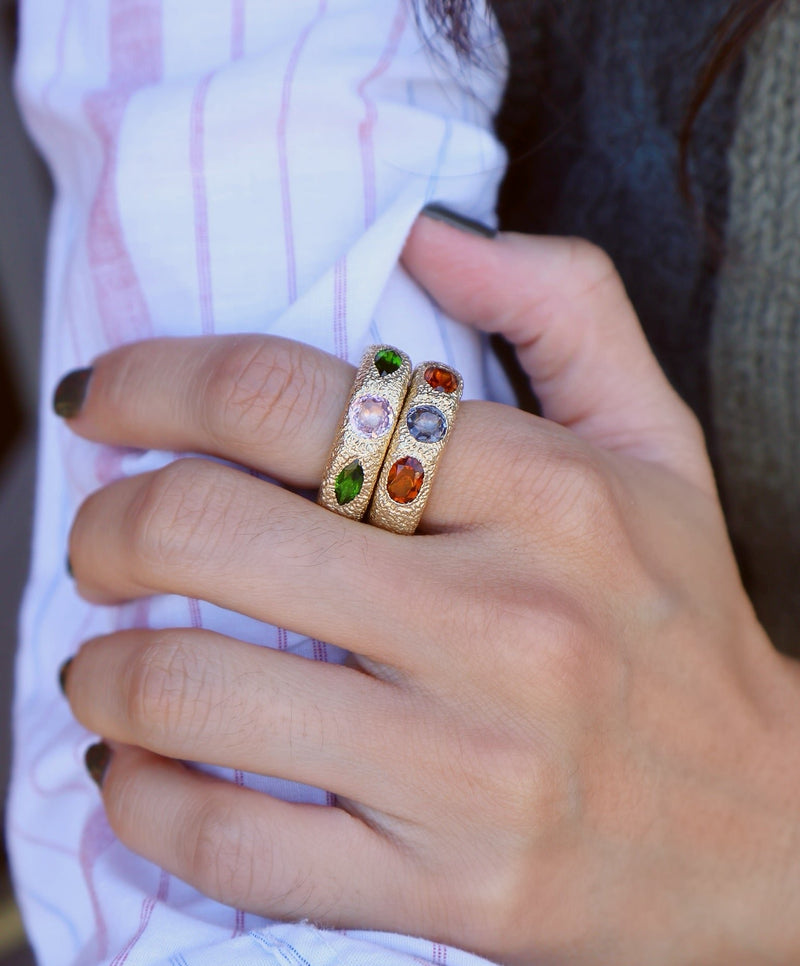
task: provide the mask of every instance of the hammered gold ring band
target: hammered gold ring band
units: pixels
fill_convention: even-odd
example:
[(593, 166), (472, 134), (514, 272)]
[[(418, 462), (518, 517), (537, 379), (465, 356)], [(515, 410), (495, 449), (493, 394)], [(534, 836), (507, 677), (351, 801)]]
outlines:
[(423, 363), (412, 372), (409, 356), (394, 347), (386, 345), (372, 345), (364, 353), (324, 471), (317, 502), (330, 510), (357, 520), (367, 517), (370, 524), (398, 533), (409, 534), (415, 531), (423, 514), (441, 453), (449, 436), (463, 390), (463, 379), (452, 367), (433, 362)]
[(396, 533), (411, 534), (416, 530), (428, 499), (441, 454), (449, 437), (463, 390), (463, 378), (453, 368), (434, 362), (427, 362), (415, 367), (403, 408), (387, 451), (369, 510), (368, 523)]
[(324, 471), (317, 502), (328, 509), (359, 521), (365, 514), (406, 395), (411, 377), (411, 362), (406, 354), (389, 345), (371, 345), (364, 353)]

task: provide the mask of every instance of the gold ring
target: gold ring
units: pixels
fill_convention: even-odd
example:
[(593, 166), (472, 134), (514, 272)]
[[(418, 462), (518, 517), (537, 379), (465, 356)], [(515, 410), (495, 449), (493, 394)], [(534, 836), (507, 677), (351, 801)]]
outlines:
[(442, 451), (450, 435), (463, 390), (463, 380), (460, 374), (450, 367), (429, 361), (420, 365), (414, 370), (406, 399), (385, 457), (369, 510), (368, 523), (397, 533), (410, 534), (416, 530), (424, 510)]
[(365, 350), (324, 471), (316, 502), (328, 509), (359, 521), (365, 514), (406, 395), (411, 377), (411, 362), (406, 354), (389, 345), (372, 345)]

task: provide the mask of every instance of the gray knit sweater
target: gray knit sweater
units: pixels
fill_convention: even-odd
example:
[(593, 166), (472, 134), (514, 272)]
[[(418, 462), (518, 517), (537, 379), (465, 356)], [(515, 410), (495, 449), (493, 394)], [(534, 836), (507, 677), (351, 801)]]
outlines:
[(777, 18), (750, 43), (729, 164), (731, 176), (726, 258), (721, 271), (711, 333), (712, 410), (719, 463), (719, 476), (732, 535), (738, 548), (744, 575), (760, 616), (777, 644), (800, 654), (800, 0), (789, 0)]
[[(536, 41), (525, 50), (518, 45), (519, 27), (511, 34), (512, 76), (498, 126), (513, 158), (501, 202), (502, 223), (517, 230), (583, 235), (602, 245), (614, 258), (652, 344), (671, 381), (697, 412), (705, 427), (745, 584), (775, 644), (800, 654), (800, 0), (788, 0), (750, 43), (743, 63), (720, 80), (706, 104), (697, 125), (689, 162), (696, 207), (688, 206), (679, 193), (677, 135), (711, 30), (730, 6), (727, 0), (549, 0), (532, 6)], [(502, 23), (513, 5), (499, 3), (495, 6)]]

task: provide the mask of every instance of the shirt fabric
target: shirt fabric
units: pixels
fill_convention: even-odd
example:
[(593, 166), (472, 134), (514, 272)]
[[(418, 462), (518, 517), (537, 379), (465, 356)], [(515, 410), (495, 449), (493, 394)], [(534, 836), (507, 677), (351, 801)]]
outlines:
[[(165, 595), (117, 607), (96, 607), (80, 601), (65, 569), (67, 534), (77, 508), (89, 493), (112, 480), (159, 467), (177, 455), (126, 450), (78, 440), (52, 413), (48, 398), (60, 376), (113, 346), (147, 337), (259, 331), (297, 338), (356, 363), (368, 342), (397, 344), (417, 360), (436, 358), (463, 372), (467, 397), (491, 394), (482, 338), (447, 319), (397, 264), (403, 242), (422, 205), (436, 199), (472, 218), (491, 221), (505, 157), (490, 128), (505, 76), (505, 52), (488, 13), (476, 15), (477, 64), (459, 63), (408, 0), (23, 0), (17, 79), (18, 96), (29, 130), (49, 163), (57, 189), (48, 252), (38, 479), (32, 572), (23, 607), (15, 705), (15, 749), (7, 828), (17, 894), (31, 942), (42, 966), (259, 964), (399, 966), (414, 963), (478, 964), (477, 957), (424, 940), (376, 933), (323, 931), (307, 924), (273, 923), (212, 901), (117, 843), (82, 759), (95, 738), (74, 721), (55, 681), (60, 664), (90, 636), (129, 627), (199, 626), (317, 660), (343, 660), (335, 648), (198, 601)], [(293, 801), (326, 803), (327, 792), (272, 778), (208, 768), (226, 779)]]

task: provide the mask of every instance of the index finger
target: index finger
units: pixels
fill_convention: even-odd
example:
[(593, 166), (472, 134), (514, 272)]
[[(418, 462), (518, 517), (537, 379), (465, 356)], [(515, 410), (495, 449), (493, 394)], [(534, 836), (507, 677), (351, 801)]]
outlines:
[(97, 358), (89, 370), (66, 376), (55, 391), (54, 409), (69, 418), (70, 429), (85, 438), (112, 445), (213, 455), (264, 472), (294, 487), (316, 487), (354, 377), (352, 365), (311, 346), (274, 336), (249, 335), (154, 339), (121, 346)]
[(713, 496), (715, 485), (700, 426), (693, 413), (668, 382), (649, 345), (622, 282), (609, 257), (598, 247), (579, 239), (504, 233), (492, 240), (424, 216), (414, 224), (403, 254), (404, 265), (447, 313), (486, 332), (499, 332), (511, 342), (538, 398), (545, 416), (568, 428), (594, 446), (668, 468)]

